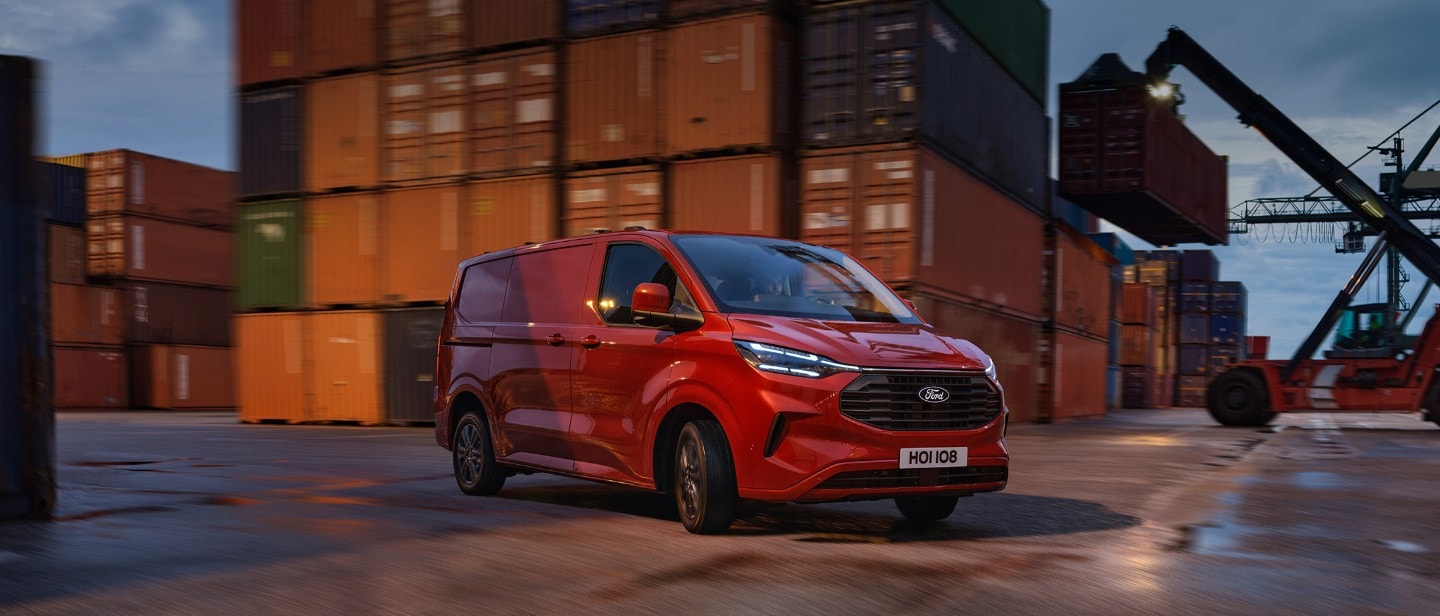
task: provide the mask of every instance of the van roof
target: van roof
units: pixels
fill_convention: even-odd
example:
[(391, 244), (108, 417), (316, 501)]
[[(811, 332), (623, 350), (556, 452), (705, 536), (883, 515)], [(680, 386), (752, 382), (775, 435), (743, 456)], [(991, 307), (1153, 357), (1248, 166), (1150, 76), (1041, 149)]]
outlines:
[(766, 237), (770, 239), (782, 239), (786, 241), (797, 241), (784, 238), (776, 238), (765, 236), (707, 231), (648, 229), (637, 227), (631, 227), (616, 231), (600, 230), (591, 234), (531, 243), (482, 253), (465, 260), (458, 266), (463, 269), (477, 263), (533, 250), (592, 242), (598, 238), (629, 237), (648, 237), (659, 239), (679, 235), (697, 235), (751, 237)]

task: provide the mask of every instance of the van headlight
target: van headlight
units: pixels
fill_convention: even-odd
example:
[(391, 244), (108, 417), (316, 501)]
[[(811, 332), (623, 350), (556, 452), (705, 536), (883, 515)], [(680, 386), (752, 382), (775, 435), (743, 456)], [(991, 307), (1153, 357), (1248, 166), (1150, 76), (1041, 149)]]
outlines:
[(984, 372), (987, 377), (998, 382), (997, 370), (993, 360), (989, 360), (985, 368)]
[(803, 351), (751, 341), (735, 340), (734, 343), (741, 357), (758, 370), (811, 378), (819, 378), (842, 372), (859, 372), (861, 367), (836, 362), (825, 357)]

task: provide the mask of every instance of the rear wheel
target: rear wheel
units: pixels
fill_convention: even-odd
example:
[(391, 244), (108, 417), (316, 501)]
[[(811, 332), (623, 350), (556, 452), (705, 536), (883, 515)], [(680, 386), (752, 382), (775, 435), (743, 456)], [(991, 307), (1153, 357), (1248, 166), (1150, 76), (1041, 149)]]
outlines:
[(688, 423), (682, 428), (677, 442), (675, 464), (675, 495), (677, 508), (681, 522), (688, 531), (698, 534), (717, 534), (726, 531), (733, 521), (738, 498), (733, 460), (722, 428), (717, 421), (709, 419), (697, 419)]
[(1258, 372), (1248, 369), (1226, 371), (1210, 385), (1207, 394), (1207, 404), (1209, 412), (1218, 423), (1227, 426), (1262, 426), (1267, 424), (1277, 415), (1270, 407), (1270, 400), (1265, 381)]
[(956, 507), (959, 497), (955, 495), (945, 496), (932, 496), (896, 497), (895, 502), (898, 509), (908, 520), (915, 522), (935, 522), (949, 517)]
[(507, 476), (506, 469), (496, 462), (487, 424), (480, 413), (468, 410), (457, 423), (452, 451), (454, 473), (458, 485), (465, 494), (475, 496), (485, 496), (494, 494), (502, 488)]

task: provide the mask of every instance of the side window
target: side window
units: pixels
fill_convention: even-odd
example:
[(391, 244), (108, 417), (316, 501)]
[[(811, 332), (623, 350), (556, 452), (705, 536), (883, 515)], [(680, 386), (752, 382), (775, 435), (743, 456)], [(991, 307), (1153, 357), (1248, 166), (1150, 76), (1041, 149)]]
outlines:
[(677, 304), (693, 306), (693, 301), (682, 285), (678, 284), (676, 272), (660, 254), (650, 247), (638, 244), (613, 244), (607, 251), (597, 310), (604, 321), (613, 324), (632, 324), (631, 300), (635, 288), (641, 283), (652, 282), (662, 284), (670, 290), (672, 297), (672, 310)]
[(583, 284), (576, 283), (587, 276), (593, 250), (592, 243), (575, 246), (524, 253), (516, 256), (514, 270), (510, 277), (502, 314), (503, 321), (515, 323), (575, 324), (583, 307)]
[(462, 281), (458, 302), (457, 313), (463, 321), (472, 323), (495, 322), (501, 320), (501, 309), (504, 303), (513, 260), (509, 258), (495, 260), (479, 263), (466, 269)]

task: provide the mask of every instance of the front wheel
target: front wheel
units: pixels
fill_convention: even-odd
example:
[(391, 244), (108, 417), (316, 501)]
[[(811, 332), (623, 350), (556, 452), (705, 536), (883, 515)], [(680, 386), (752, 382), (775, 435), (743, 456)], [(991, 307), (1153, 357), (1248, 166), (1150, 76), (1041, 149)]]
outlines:
[(502, 488), (507, 476), (506, 470), (495, 460), (493, 448), (485, 419), (474, 410), (464, 414), (457, 424), (452, 452), (454, 472), (458, 486), (465, 494), (475, 496), (486, 496), (494, 494)]
[(733, 521), (738, 498), (733, 460), (722, 428), (718, 422), (707, 418), (688, 422), (681, 430), (676, 448), (675, 471), (675, 495), (677, 508), (681, 522), (688, 531), (698, 534), (717, 534), (726, 531)]
[(954, 495), (933, 496), (895, 497), (895, 504), (904, 517), (913, 522), (935, 522), (949, 517), (957, 506), (958, 496)]
[(1226, 426), (1262, 426), (1268, 424), (1277, 414), (1270, 409), (1270, 400), (1265, 381), (1257, 371), (1248, 369), (1230, 370), (1214, 380), (1207, 392), (1207, 406), (1210, 413), (1217, 422)]

